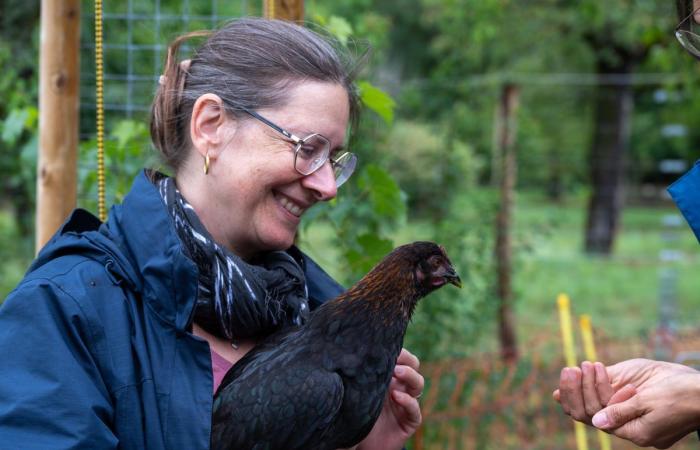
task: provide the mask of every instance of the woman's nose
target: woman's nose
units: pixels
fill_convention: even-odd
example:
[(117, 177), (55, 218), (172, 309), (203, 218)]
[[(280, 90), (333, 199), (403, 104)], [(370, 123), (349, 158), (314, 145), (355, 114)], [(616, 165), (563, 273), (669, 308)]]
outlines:
[(317, 201), (329, 201), (337, 195), (337, 187), (333, 169), (329, 160), (316, 171), (309, 175), (303, 177), (301, 183), (303, 187), (312, 191)]

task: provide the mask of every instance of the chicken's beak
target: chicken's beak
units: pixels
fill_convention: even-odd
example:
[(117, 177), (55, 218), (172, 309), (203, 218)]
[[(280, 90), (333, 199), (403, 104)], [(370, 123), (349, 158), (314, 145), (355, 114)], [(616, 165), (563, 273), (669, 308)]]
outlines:
[(445, 279), (450, 283), (460, 288), (462, 287), (462, 283), (460, 278), (457, 274), (455, 270), (451, 266), (447, 268), (447, 272), (444, 276)]
[(455, 274), (453, 277), (447, 277), (445, 278), (449, 281), (448, 282), (458, 287), (459, 288), (463, 287), (462, 286), (461, 280), (459, 276)]

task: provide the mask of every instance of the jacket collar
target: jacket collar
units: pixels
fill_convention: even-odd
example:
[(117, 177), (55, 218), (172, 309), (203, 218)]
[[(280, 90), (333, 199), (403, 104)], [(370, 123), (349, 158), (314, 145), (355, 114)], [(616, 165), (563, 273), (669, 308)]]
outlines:
[(692, 169), (669, 187), (668, 191), (671, 196), (697, 238), (700, 242), (700, 160), (695, 163)]
[(57, 258), (66, 255), (80, 255), (103, 265), (108, 275), (115, 284), (124, 284), (164, 321), (183, 331), (188, 328), (196, 300), (197, 286), (197, 270), (195, 264), (187, 258), (177, 237), (169, 215), (155, 185), (150, 180), (143, 170), (135, 179), (131, 189), (121, 205), (116, 205), (111, 208), (108, 221), (103, 224), (93, 215), (83, 209), (76, 209), (64, 224), (41, 251), (29, 270), (31, 272)]
[(136, 178), (131, 189), (122, 204), (112, 208), (105, 227), (111, 238), (115, 239), (137, 269), (144, 302), (164, 320), (175, 325), (179, 330), (185, 330), (189, 325), (194, 308), (197, 292), (197, 270), (195, 264), (187, 257), (177, 236), (171, 219), (156, 186), (150, 181), (148, 171), (142, 171)]

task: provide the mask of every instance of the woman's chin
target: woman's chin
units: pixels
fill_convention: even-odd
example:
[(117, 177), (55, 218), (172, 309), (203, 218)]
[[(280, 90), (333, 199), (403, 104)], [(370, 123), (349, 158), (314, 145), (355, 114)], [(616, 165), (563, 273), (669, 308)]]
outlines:
[(280, 251), (285, 250), (291, 247), (295, 242), (296, 230), (296, 226), (294, 231), (289, 230), (289, 231), (275, 233), (271, 234), (264, 239), (265, 246), (267, 251)]

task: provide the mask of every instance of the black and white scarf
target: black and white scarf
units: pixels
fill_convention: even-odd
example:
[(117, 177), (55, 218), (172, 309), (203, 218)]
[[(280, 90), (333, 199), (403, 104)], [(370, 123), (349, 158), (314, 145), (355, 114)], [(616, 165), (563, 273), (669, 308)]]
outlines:
[(214, 241), (199, 219), (192, 207), (179, 192), (173, 178), (155, 175), (155, 182), (174, 222), (177, 233), (190, 259), (196, 264), (199, 273), (198, 290), (194, 321), (207, 331), (217, 336), (232, 340), (263, 336), (289, 324), (302, 325), (309, 316), (308, 294), (303, 271), (300, 265), (289, 253), (282, 251), (267, 252), (250, 264)]

